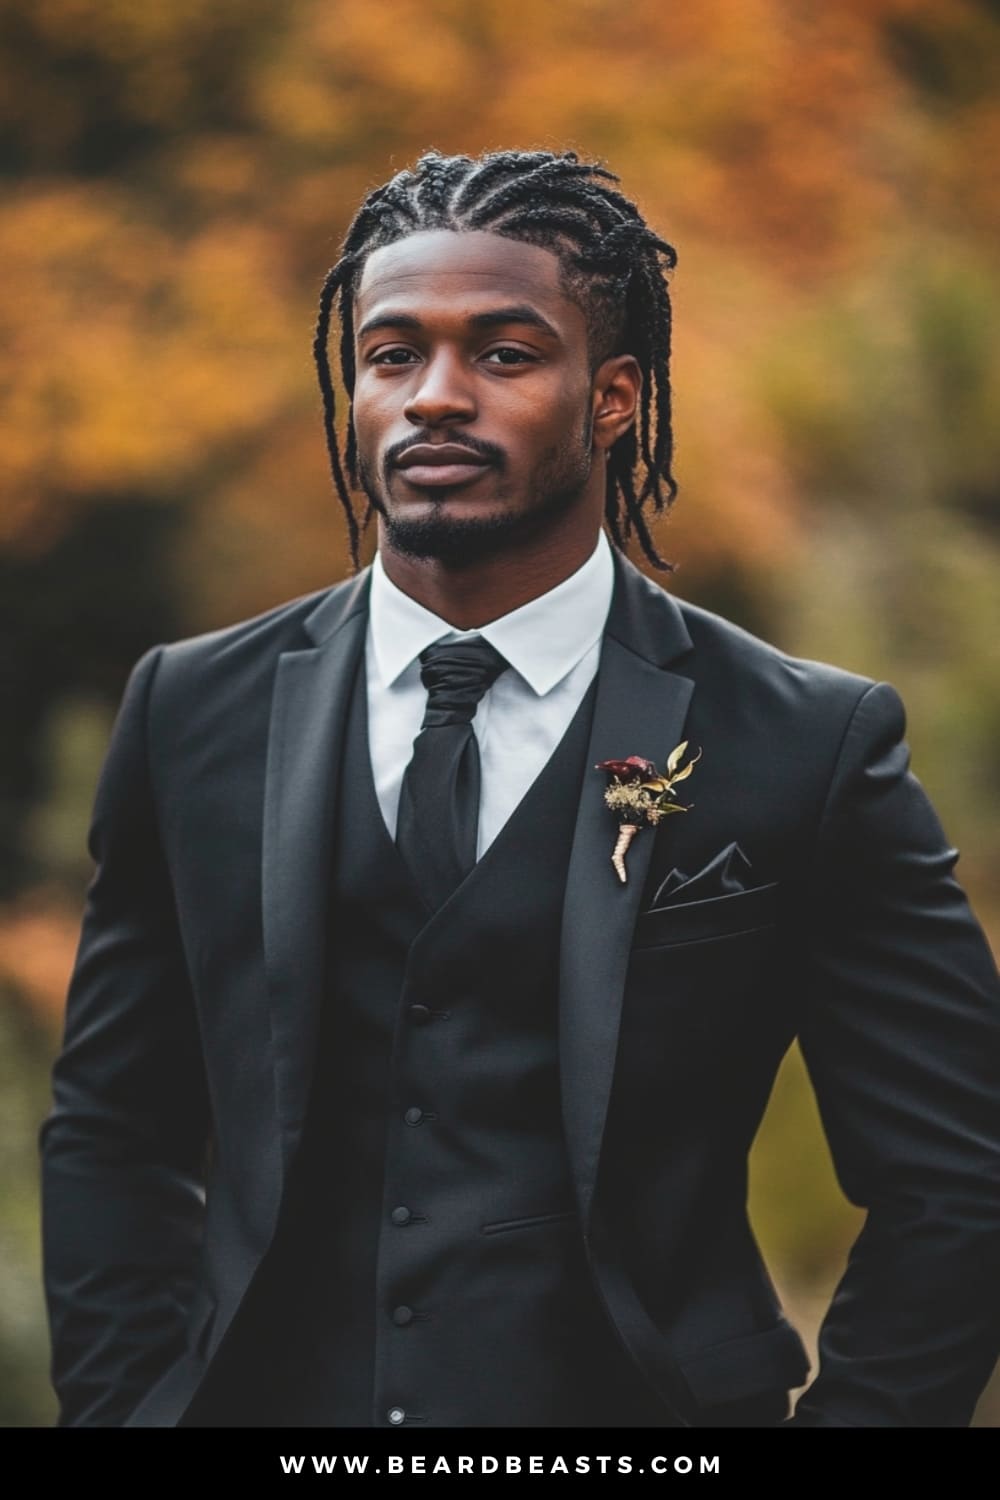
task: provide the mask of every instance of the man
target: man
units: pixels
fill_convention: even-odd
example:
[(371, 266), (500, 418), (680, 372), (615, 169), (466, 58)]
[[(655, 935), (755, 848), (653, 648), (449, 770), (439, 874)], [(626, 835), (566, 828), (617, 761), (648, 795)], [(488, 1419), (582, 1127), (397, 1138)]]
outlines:
[[(746, 1220), (747, 1155), (783, 1053), (800, 1037), (843, 1188), (868, 1215), (822, 1329), (819, 1367), (789, 1426), (966, 1425), (997, 1356), (1000, 1145), (997, 1099), (1000, 985), (984, 938), (951, 871), (956, 858), (907, 762), (902, 706), (892, 687), (785, 655), (714, 615), (671, 598), (622, 555), (632, 530), (660, 567), (643, 512), (672, 500), (667, 281), (674, 257), (604, 171), (566, 154), (500, 152), (475, 160), (428, 155), (366, 198), (323, 290), (316, 348), (334, 479), (348, 519), (356, 573), (341, 585), (216, 634), (150, 651), (130, 678), (96, 801), (92, 882), (43, 1149), (46, 1274), (63, 1423), (80, 1425), (581, 1426), (781, 1425), (809, 1364), (785, 1317)], [(363, 487), (379, 530), (376, 562), (361, 570), (348, 480)], [(335, 303), (349, 412), (342, 459), (327, 348)]]

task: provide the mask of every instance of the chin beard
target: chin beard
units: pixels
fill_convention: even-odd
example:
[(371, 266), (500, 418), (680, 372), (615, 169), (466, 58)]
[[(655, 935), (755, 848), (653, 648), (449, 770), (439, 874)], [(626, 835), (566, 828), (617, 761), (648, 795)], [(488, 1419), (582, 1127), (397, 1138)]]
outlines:
[(519, 537), (528, 534), (523, 522), (529, 518), (498, 515), (491, 517), (459, 519), (443, 515), (432, 515), (412, 520), (393, 518), (381, 511), (385, 543), (396, 552), (414, 559), (433, 559), (452, 567), (463, 567), (479, 562), (516, 543)]
[(378, 500), (370, 496), (373, 506), (382, 517), (385, 543), (396, 552), (417, 559), (434, 559), (452, 567), (468, 566), (527, 542), (540, 531), (546, 519), (569, 510), (579, 497), (579, 489), (549, 497), (544, 506), (524, 513), (461, 518), (441, 513), (410, 519), (389, 515)]

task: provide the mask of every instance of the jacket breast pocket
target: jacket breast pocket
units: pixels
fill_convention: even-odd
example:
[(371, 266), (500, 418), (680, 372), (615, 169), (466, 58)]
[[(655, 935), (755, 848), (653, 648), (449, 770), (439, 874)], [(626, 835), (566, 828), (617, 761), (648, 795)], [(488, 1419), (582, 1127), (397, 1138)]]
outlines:
[(639, 915), (633, 931), (632, 950), (680, 944), (704, 942), (771, 927), (776, 923), (779, 900), (779, 882), (772, 883), (731, 894), (697, 901), (677, 903), (647, 910)]

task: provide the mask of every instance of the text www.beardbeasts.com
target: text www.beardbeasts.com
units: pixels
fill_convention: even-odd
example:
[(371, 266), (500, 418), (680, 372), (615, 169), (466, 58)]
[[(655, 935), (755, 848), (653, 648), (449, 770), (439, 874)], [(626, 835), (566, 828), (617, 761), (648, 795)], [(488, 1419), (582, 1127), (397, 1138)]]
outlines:
[(414, 1454), (385, 1456), (377, 1460), (367, 1454), (280, 1456), (281, 1473), (289, 1476), (306, 1475), (444, 1475), (448, 1476), (505, 1474), (536, 1475), (577, 1474), (720, 1474), (719, 1455), (654, 1455), (643, 1461), (636, 1461), (629, 1455), (493, 1455), (431, 1456)]

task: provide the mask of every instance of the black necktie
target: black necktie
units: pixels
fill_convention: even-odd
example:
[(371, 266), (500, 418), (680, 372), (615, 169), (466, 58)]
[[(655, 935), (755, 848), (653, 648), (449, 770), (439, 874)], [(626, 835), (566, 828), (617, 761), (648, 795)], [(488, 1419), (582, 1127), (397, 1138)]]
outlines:
[(414, 877), (435, 909), (444, 903), (476, 862), (480, 790), (480, 762), (477, 742), (471, 721), (481, 697), (509, 664), (486, 640), (478, 636), (462, 641), (434, 643), (420, 653), (422, 682), (428, 691), (427, 707), (402, 783), (395, 840)]

